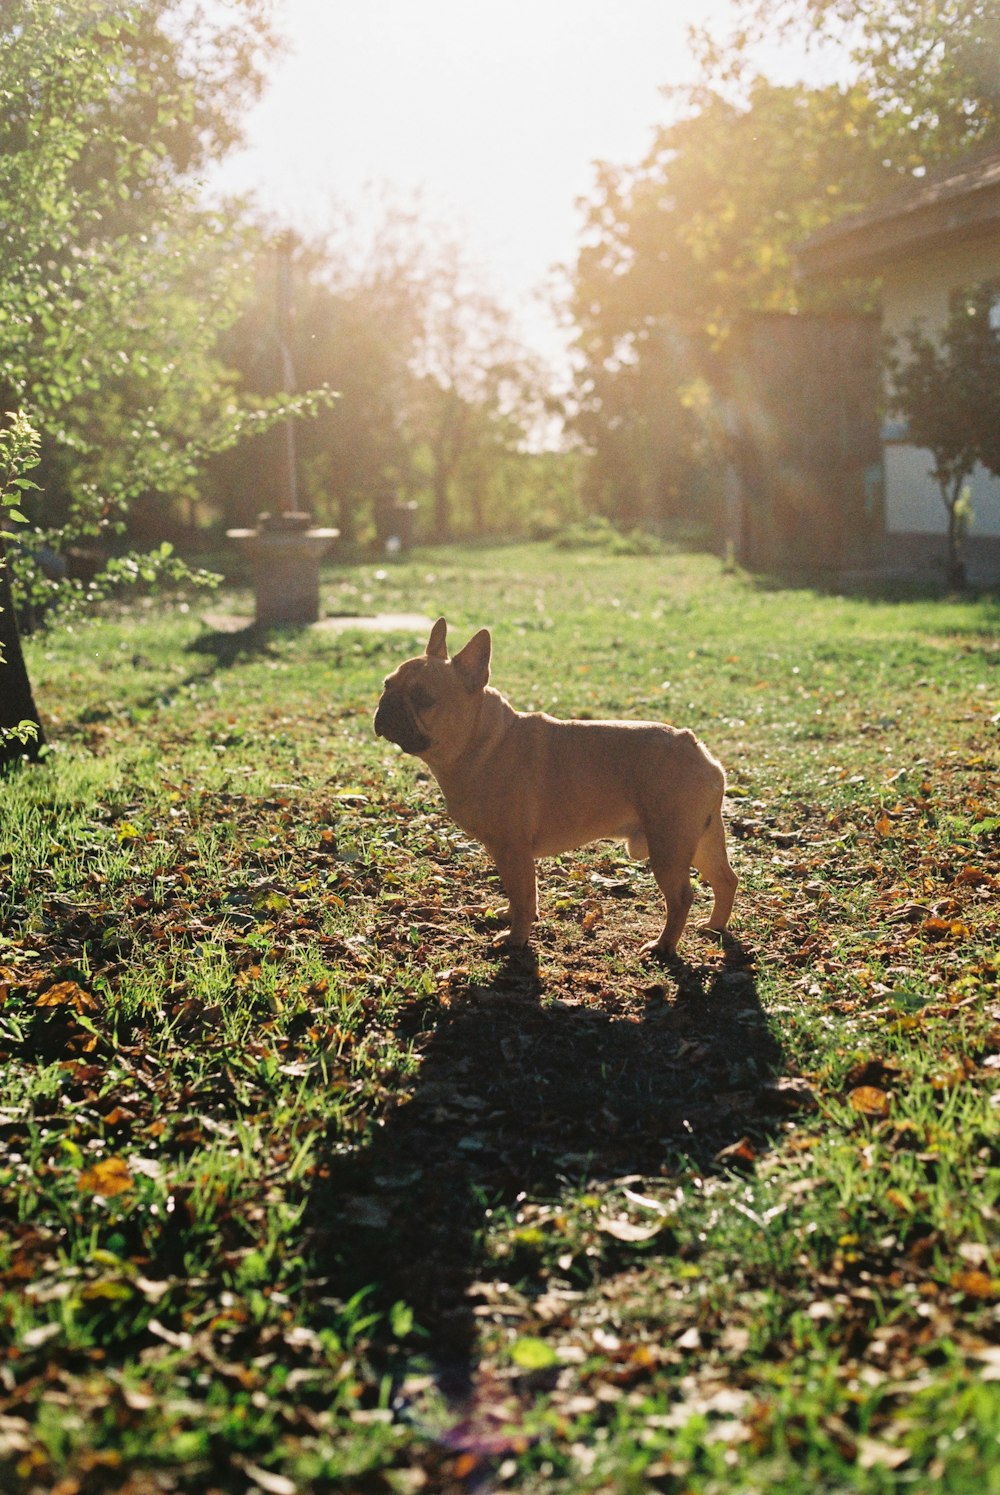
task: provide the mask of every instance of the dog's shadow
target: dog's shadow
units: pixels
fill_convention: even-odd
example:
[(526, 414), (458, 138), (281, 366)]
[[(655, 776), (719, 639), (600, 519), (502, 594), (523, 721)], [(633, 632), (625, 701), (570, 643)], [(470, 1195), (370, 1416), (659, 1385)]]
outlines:
[(776, 1120), (766, 1098), (781, 1055), (758, 1001), (753, 959), (744, 947), (727, 937), (722, 960), (702, 967), (674, 964), (667, 979), (651, 967), (639, 982), (562, 993), (562, 1000), (547, 999), (535, 964), (521, 956), (502, 965), (488, 986), (453, 988), (445, 1005), (411, 1014), (412, 1040), (420, 1059), (417, 1075), (366, 1145), (350, 1153), (333, 1141), (318, 1170), (305, 1221), (308, 1256), (341, 1301), (369, 1287), (368, 1306), (388, 1312), (396, 1301), (407, 1304), (422, 1332), (427, 1356), (458, 1395), (476, 1357), (471, 1284), (498, 1271), (482, 1241), (489, 1211), (516, 1206), (520, 1196), (555, 1200), (574, 1187), (636, 1174), (647, 1177), (720, 1167), (719, 1152), (748, 1135), (759, 1148)]

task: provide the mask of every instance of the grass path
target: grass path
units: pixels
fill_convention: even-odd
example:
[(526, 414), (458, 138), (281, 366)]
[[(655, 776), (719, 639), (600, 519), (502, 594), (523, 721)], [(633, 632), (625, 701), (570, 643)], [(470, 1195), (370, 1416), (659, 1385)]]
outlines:
[(999, 1157), (1000, 609), (993, 600), (884, 601), (763, 588), (703, 557), (614, 555), (525, 548), (420, 553), (402, 565), (330, 571), (328, 611), (447, 613), (454, 644), (484, 622), (494, 630), (494, 682), (522, 709), (663, 719), (694, 727), (728, 767), (731, 852), (742, 882), (730, 939), (687, 934), (679, 968), (643, 964), (637, 949), (659, 926), (658, 896), (647, 871), (609, 844), (544, 865), (534, 958), (505, 960), (490, 948), (501, 897), (485, 856), (448, 822), (433, 781), (370, 730), (381, 677), (425, 640), (364, 630), (213, 635), (196, 612), (143, 607), (30, 641), (30, 668), (55, 751), (48, 765), (0, 787), (0, 1488), (16, 1495), (165, 1492), (620, 1491), (990, 1495), (1000, 1490)]

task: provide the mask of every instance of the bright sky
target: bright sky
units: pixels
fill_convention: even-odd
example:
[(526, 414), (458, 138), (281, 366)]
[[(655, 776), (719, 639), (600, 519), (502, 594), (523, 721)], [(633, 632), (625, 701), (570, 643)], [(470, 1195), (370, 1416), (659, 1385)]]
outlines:
[[(670, 111), (659, 88), (694, 80), (687, 30), (691, 23), (726, 22), (728, 0), (379, 0), (279, 0), (279, 21), (290, 50), (273, 65), (267, 93), (248, 121), (248, 148), (227, 162), (217, 180), (229, 191), (254, 191), (264, 207), (296, 228), (317, 232), (331, 219), (334, 200), (350, 206), (385, 185), (404, 197), (419, 189), (425, 213), (465, 242), (489, 289), (516, 313), (525, 337), (544, 353), (556, 351), (553, 323), (539, 303), (552, 266), (574, 259), (581, 219), (575, 203), (592, 188), (595, 159), (624, 164), (639, 160)], [(788, 81), (803, 69), (778, 51), (761, 61), (770, 75)]]

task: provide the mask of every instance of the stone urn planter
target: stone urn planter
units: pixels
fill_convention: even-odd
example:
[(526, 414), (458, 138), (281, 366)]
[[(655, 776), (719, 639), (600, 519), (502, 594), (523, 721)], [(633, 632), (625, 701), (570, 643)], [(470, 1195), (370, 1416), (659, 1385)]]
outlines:
[(319, 619), (319, 564), (341, 532), (337, 528), (315, 528), (308, 513), (288, 512), (274, 515), (260, 514), (256, 529), (231, 529), (226, 532), (250, 562), (252, 584), (255, 597), (255, 624), (262, 627), (284, 624), (310, 624)]

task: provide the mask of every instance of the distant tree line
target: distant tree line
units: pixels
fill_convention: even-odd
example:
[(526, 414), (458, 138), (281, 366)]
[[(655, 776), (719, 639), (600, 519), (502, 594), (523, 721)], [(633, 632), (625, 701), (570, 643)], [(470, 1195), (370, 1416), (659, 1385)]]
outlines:
[[(342, 530), (345, 544), (371, 544), (385, 503), (416, 502), (421, 539), (549, 532), (588, 512), (623, 526), (675, 532), (711, 528), (725, 452), (724, 379), (726, 341), (743, 312), (869, 305), (873, 289), (807, 290), (794, 277), (794, 246), (833, 217), (869, 205), (939, 160), (1000, 139), (999, 21), (988, 0), (737, 0), (732, 36), (700, 35), (701, 84), (672, 98), (671, 117), (638, 164), (601, 164), (585, 204), (579, 252), (566, 273), (563, 310), (574, 339), (572, 388), (562, 391), (519, 343), (508, 316), (472, 274), (459, 248), (396, 205), (363, 236), (350, 221), (304, 242), (232, 205), (207, 209), (197, 179), (233, 145), (278, 45), (271, 0), (232, 0), (226, 8), (194, 0), (5, 0), (0, 20), (0, 413), (0, 675), (0, 762), (41, 742), (15, 624), (17, 607), (73, 580), (91, 548), (114, 554), (103, 585), (182, 576), (177, 542), (199, 543), (293, 500)], [(841, 87), (777, 87), (753, 71), (754, 41), (786, 31), (838, 35), (848, 28), (854, 77)], [(298, 492), (290, 495), (283, 443), (289, 419), (295, 422)], [(278, 244), (293, 277), (291, 310), (277, 298)]]
[[(220, 352), (246, 392), (272, 397), (288, 387), (290, 378), (302, 390), (328, 384), (338, 398), (295, 429), (297, 501), (317, 518), (337, 525), (346, 544), (369, 544), (380, 534), (379, 511), (386, 503), (411, 502), (419, 506), (421, 537), (434, 540), (531, 532), (575, 517), (577, 503), (573, 456), (553, 451), (546, 434), (558, 410), (536, 359), (517, 343), (508, 314), (471, 276), (458, 244), (440, 238), (412, 212), (389, 204), (364, 231), (347, 219), (324, 238), (302, 241), (280, 232), (261, 247), (251, 295), (220, 343)], [(203, 508), (227, 523), (251, 523), (258, 511), (289, 501), (289, 476), (283, 433), (274, 429), (263, 440), (228, 451), (212, 461), (201, 489)], [(283, 265), (291, 280), (290, 308), (284, 304), (279, 285)]]

